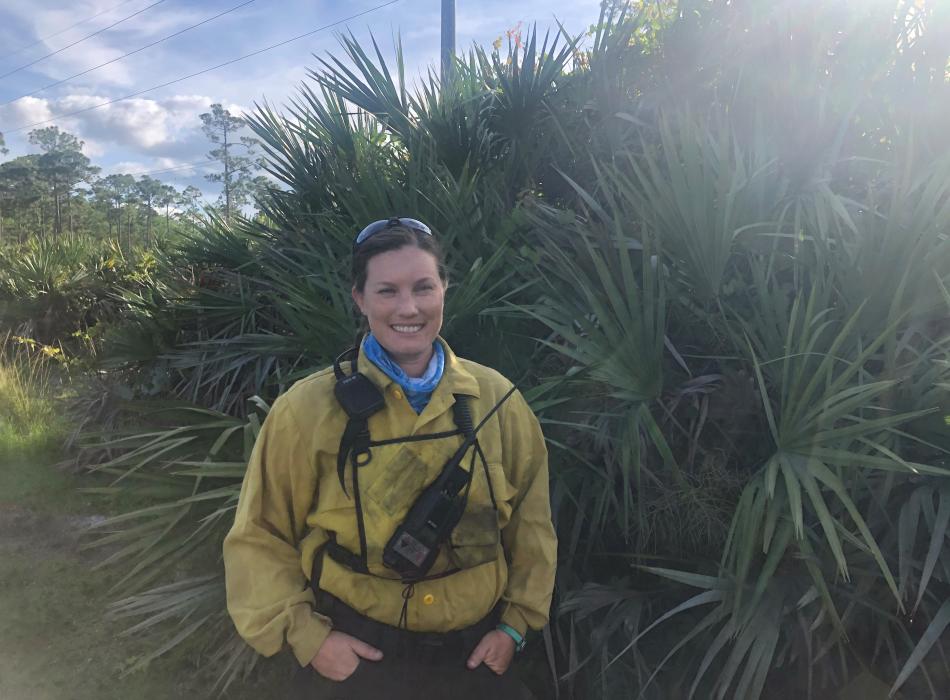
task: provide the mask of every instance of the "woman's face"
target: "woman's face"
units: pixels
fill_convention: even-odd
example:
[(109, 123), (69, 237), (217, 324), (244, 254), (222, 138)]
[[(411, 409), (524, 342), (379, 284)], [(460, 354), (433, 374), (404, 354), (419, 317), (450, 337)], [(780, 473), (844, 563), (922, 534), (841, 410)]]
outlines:
[(366, 316), (370, 330), (380, 343), (410, 376), (420, 376), (431, 356), (433, 342), (442, 327), (445, 286), (439, 276), (437, 260), (433, 255), (411, 245), (373, 256), (367, 263), (366, 280), (363, 291), (353, 288), (352, 295), (361, 312)]

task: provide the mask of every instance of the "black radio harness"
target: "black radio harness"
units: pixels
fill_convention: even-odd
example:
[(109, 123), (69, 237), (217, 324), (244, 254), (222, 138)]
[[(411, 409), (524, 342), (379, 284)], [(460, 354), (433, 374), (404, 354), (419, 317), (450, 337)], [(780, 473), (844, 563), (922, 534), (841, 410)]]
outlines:
[[(442, 546), (449, 538), (464, 513), (475, 468), (476, 455), (481, 459), (493, 507), (497, 507), (485, 457), (477, 439), (477, 433), (515, 391), (514, 386), (497, 402), (476, 427), (473, 423), (467, 395), (456, 394), (452, 413), (457, 430), (374, 441), (370, 438), (367, 419), (385, 407), (385, 401), (378, 387), (367, 377), (358, 371), (358, 348), (352, 348), (335, 359), (334, 372), (337, 380), (334, 390), (335, 396), (349, 418), (341, 439), (337, 459), (337, 471), (341, 486), (346, 495), (345, 473), (347, 460), (351, 464), (353, 493), (360, 547), (359, 556), (337, 543), (334, 533), (326, 546), (327, 556), (357, 573), (369, 574), (365, 528), (358, 477), (359, 468), (370, 462), (373, 447), (446, 438), (462, 434), (466, 437), (434, 481), (423, 490), (389, 540), (383, 552), (383, 564), (398, 573), (411, 594), (411, 585), (420, 581), (446, 576), (458, 570), (454, 570), (431, 577), (427, 576)], [(341, 362), (352, 355), (351, 373), (346, 376), (341, 367)], [(472, 456), (468, 471), (461, 466), (462, 458), (471, 448)]]

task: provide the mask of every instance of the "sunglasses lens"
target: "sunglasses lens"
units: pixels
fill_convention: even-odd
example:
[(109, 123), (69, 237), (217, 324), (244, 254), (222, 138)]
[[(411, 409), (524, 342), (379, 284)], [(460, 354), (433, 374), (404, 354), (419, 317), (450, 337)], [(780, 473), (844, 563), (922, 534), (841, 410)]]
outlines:
[(378, 220), (366, 226), (358, 235), (355, 241), (354, 245), (358, 245), (387, 226), (389, 220)]
[(399, 220), (402, 225), (419, 230), (428, 235), (432, 235), (430, 228), (425, 224), (418, 220), (410, 218), (401, 218)]
[(391, 218), (376, 221), (368, 225), (359, 233), (354, 242), (354, 248), (362, 243), (366, 240), (384, 229), (392, 227), (398, 224), (409, 228), (418, 230), (430, 236), (432, 235), (431, 229), (424, 223), (415, 219), (409, 218)]

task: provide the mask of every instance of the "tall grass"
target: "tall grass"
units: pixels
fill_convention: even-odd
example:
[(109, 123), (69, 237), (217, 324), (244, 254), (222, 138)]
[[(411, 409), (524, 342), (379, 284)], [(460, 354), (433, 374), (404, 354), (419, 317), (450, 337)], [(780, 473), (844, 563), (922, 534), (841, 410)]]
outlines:
[(61, 385), (60, 374), (63, 370), (61, 349), (43, 345), (31, 340), (8, 335), (0, 344), (0, 440), (0, 456), (22, 453), (27, 454), (55, 449), (65, 434), (66, 426), (56, 402)]

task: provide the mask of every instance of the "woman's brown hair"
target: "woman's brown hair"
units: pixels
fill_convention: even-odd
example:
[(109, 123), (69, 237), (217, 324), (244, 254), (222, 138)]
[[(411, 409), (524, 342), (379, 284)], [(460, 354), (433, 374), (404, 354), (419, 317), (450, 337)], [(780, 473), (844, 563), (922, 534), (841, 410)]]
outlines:
[(401, 225), (385, 229), (367, 239), (356, 247), (352, 260), (352, 282), (358, 292), (363, 293), (365, 285), (369, 260), (379, 254), (400, 249), (407, 246), (413, 246), (433, 255), (437, 263), (438, 273), (444, 284), (448, 282), (447, 270), (442, 249), (436, 237), (415, 229)]

